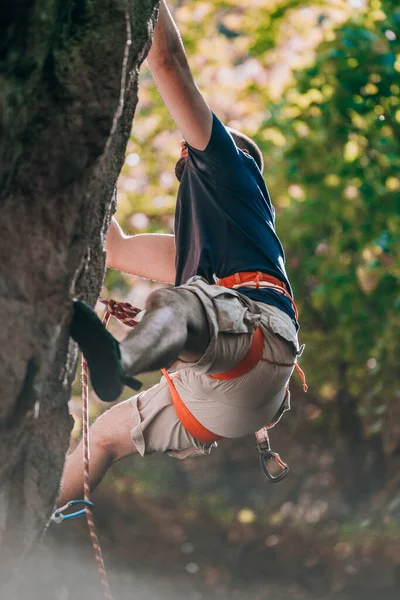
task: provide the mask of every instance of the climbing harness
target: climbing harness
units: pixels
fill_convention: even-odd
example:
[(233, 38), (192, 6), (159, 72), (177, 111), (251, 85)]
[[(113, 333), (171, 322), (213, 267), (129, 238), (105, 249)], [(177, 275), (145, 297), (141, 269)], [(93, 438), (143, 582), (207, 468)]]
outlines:
[[(257, 328), (253, 336), (249, 350), (242, 360), (233, 368), (228, 371), (217, 374), (210, 374), (209, 376), (216, 379), (227, 380), (238, 378), (247, 373), (257, 365), (260, 360), (281, 366), (295, 367), (301, 377), (304, 391), (308, 389), (304, 373), (297, 363), (277, 363), (262, 357), (264, 344), (264, 339), (261, 329)], [(285, 409), (281, 409), (280, 413), (272, 422), (256, 432), (257, 446), (259, 453), (262, 472), (270, 482), (278, 482), (285, 478), (289, 470), (288, 465), (280, 458), (279, 454), (271, 450), (268, 432), (278, 421)], [(161, 369), (169, 388), (171, 399), (177, 415), (184, 428), (196, 439), (206, 444), (210, 444), (223, 438), (204, 427), (189, 410), (181, 398), (173, 382), (174, 377), (165, 369)], [(234, 289), (245, 287), (266, 287), (277, 290), (290, 300), (297, 320), (298, 314), (297, 308), (284, 283), (276, 278), (261, 272), (241, 272), (222, 279), (217, 279), (215, 284)], [(111, 315), (114, 316), (124, 324), (134, 327), (137, 323), (135, 319), (140, 310), (125, 302), (120, 302), (99, 298), (106, 306), (106, 311), (103, 321), (106, 325)], [(274, 476), (267, 466), (272, 459), (280, 471)], [(286, 395), (289, 393), (287, 388)]]
[[(237, 290), (243, 287), (268, 288), (277, 291), (286, 297), (291, 303), (297, 321), (298, 318), (298, 310), (294, 301), (289, 293), (286, 285), (278, 279), (270, 275), (258, 271), (256, 272), (239, 272), (224, 278), (214, 278), (217, 285)], [(298, 364), (296, 360), (294, 365), (302, 381), (304, 392), (307, 392), (308, 388), (304, 372)], [(293, 366), (292, 364), (280, 363), (263, 358), (260, 357), (260, 360), (281, 366)]]
[[(288, 465), (280, 458), (278, 453), (272, 451), (271, 449), (268, 431), (278, 422), (285, 409), (283, 409), (273, 421), (255, 433), (257, 444), (257, 448), (259, 452), (260, 464), (262, 471), (270, 482), (275, 483), (282, 481), (287, 476), (289, 469)], [(291, 303), (297, 321), (298, 318), (298, 311), (295, 303), (288, 290), (286, 285), (278, 279), (270, 275), (258, 271), (256, 272), (238, 272), (224, 278), (214, 278), (217, 285), (237, 290), (243, 287), (268, 288), (276, 291), (284, 295)], [(222, 379), (231, 379), (249, 371), (259, 360), (280, 366), (293, 366), (293, 364), (281, 363), (262, 357), (263, 346), (259, 341), (258, 346), (249, 362), (249, 368), (239, 374), (235, 374), (236, 369), (240, 370), (240, 362), (235, 368), (228, 372), (219, 376)], [(301, 378), (304, 392), (308, 390), (305, 375), (303, 371), (296, 360), (294, 366)], [(272, 459), (280, 470), (277, 475), (273, 475), (267, 466)], [(255, 339), (260, 330), (258, 328), (253, 337), (253, 347), (255, 344)], [(287, 387), (286, 395), (290, 392)]]
[(223, 278), (214, 278), (217, 285), (233, 289), (238, 289), (242, 287), (254, 287), (258, 288), (267, 287), (275, 290), (281, 293), (290, 300), (297, 320), (298, 318), (298, 311), (295, 302), (289, 293), (286, 285), (278, 279), (270, 275), (258, 271), (256, 272), (239, 272)]

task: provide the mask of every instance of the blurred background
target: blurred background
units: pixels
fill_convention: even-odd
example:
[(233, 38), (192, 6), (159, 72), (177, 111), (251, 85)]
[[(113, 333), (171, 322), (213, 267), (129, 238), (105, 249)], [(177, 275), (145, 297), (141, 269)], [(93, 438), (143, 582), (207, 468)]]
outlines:
[[(225, 124), (244, 131), (259, 144), (265, 157), (265, 177), (276, 211), (276, 228), (286, 250), (287, 268), (300, 314), (300, 339), (307, 347), (299, 363), (306, 372), (310, 391), (305, 395), (295, 374), (291, 383), (292, 409), (271, 433), (273, 446), (290, 465), (290, 476), (277, 486), (267, 484), (260, 471), (253, 437), (222, 442), (212, 456), (180, 461), (164, 456), (127, 459), (112, 468), (94, 497), (96, 520), (114, 594), (119, 598), (211, 600), (215, 598), (263, 599), (395, 599), (400, 591), (400, 285), (400, 8), (396, 0), (251, 0), (187, 0), (171, 4), (198, 85), (212, 108)], [(140, 98), (118, 187), (118, 220), (127, 233), (172, 232), (177, 185), (173, 172), (181, 138), (163, 105), (145, 64), (141, 72)], [(79, 582), (80, 588), (72, 597), (101, 597), (84, 520), (51, 529), (47, 540), (75, 576), (59, 574), (60, 599)], [(108, 270), (103, 295), (143, 307), (147, 294), (160, 285)], [(75, 420), (72, 448), (80, 437), (80, 385), (77, 377), (70, 408)], [(91, 393), (92, 419), (108, 408)], [(127, 332), (123, 326), (112, 322), (111, 329), (120, 339)], [(146, 388), (159, 380), (158, 373), (142, 377)]]

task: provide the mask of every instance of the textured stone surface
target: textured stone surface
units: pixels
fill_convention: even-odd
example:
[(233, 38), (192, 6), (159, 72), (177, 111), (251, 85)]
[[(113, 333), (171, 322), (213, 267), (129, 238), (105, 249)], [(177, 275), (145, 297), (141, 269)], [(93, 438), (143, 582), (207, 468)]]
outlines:
[[(57, 497), (71, 426), (67, 403), (76, 366), (76, 347), (69, 342), (68, 330), (71, 314), (71, 299), (76, 296), (93, 304), (100, 292), (104, 271), (103, 239), (114, 207), (114, 186), (122, 164), (136, 104), (138, 69), (149, 48), (155, 17), (155, 0), (9, 0), (1, 4), (0, 60), (1, 70), (0, 111), (0, 307), (2, 318), (0, 333), (0, 489), (1, 581), (8, 579), (13, 570), (20, 570), (21, 561), (44, 531)], [(131, 44), (127, 43), (130, 28)]]

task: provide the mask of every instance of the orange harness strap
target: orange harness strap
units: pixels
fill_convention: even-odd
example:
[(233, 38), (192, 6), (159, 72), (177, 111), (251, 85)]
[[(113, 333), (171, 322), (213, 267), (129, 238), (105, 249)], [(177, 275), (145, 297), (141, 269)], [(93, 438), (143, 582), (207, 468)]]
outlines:
[[(205, 443), (211, 443), (223, 438), (205, 428), (194, 416), (189, 410), (181, 398), (175, 387), (171, 377), (166, 369), (160, 369), (167, 381), (169, 388), (173, 405), (180, 421), (185, 429), (196, 439)], [(228, 380), (237, 378), (245, 374), (255, 367), (262, 357), (264, 338), (260, 328), (257, 328), (253, 336), (249, 350), (242, 360), (233, 368), (226, 372), (218, 374), (211, 374), (208, 376), (222, 380)]]
[(287, 286), (282, 282), (278, 279), (270, 275), (258, 271), (256, 272), (239, 272), (223, 278), (219, 278), (217, 285), (229, 288), (233, 288), (237, 285), (249, 282), (265, 281), (273, 284), (287, 291)]
[(217, 374), (209, 374), (210, 377), (221, 380), (229, 380), (241, 377), (253, 369), (258, 363), (261, 360), (264, 346), (264, 337), (259, 326), (253, 335), (250, 347), (247, 353), (237, 365), (228, 371)]
[(236, 289), (243, 287), (254, 287), (258, 288), (266, 287), (278, 291), (290, 300), (295, 314), (296, 319), (298, 319), (298, 311), (295, 302), (289, 293), (285, 284), (278, 279), (270, 275), (258, 271), (256, 272), (238, 272), (224, 278), (217, 279), (217, 285), (229, 288)]
[[(217, 285), (229, 288), (236, 289), (243, 287), (267, 287), (271, 289), (275, 289), (281, 293), (290, 300), (295, 314), (296, 319), (298, 319), (298, 311), (295, 302), (289, 293), (285, 284), (273, 276), (257, 271), (259, 272), (238, 272), (224, 278), (218, 279)], [(262, 358), (262, 347), (261, 352), (257, 361), (249, 369), (242, 372), (238, 375), (234, 374), (236, 369), (241, 365), (241, 363), (235, 368), (228, 372), (216, 377), (220, 379), (230, 379), (238, 377), (247, 372), (260, 360), (281, 366), (293, 366), (293, 364), (282, 364)], [(301, 368), (296, 361), (294, 365), (302, 381), (304, 392), (307, 392), (308, 388), (304, 371)], [(227, 373), (232, 373), (232, 377), (226, 377)], [(251, 346), (249, 353), (253, 350)]]
[(201, 424), (188, 409), (184, 403), (176, 389), (170, 376), (166, 369), (161, 369), (162, 372), (168, 384), (172, 402), (179, 420), (187, 431), (196, 439), (204, 443), (208, 444), (223, 438), (210, 431)]

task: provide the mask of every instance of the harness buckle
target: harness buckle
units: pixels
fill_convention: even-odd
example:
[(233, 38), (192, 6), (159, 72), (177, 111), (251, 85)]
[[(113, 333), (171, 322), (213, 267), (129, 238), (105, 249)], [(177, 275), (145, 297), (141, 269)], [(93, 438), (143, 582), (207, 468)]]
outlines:
[(72, 506), (79, 505), (83, 505), (91, 508), (95, 506), (91, 501), (81, 500), (72, 500), (63, 506), (55, 510), (52, 515), (50, 520), (58, 524), (66, 520), (70, 520), (84, 515), (86, 511), (86, 508), (67, 514), (63, 514), (63, 512)]

